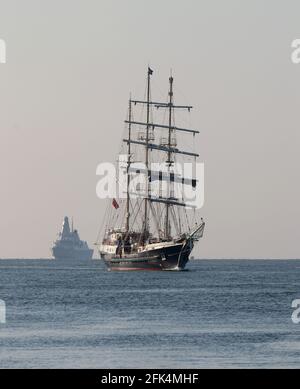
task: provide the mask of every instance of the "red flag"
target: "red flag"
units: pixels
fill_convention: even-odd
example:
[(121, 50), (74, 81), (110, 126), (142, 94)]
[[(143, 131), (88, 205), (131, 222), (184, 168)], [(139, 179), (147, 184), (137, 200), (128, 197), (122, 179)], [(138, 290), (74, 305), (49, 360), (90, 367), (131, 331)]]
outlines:
[(115, 209), (118, 209), (119, 207), (119, 205), (115, 198), (113, 198), (112, 204)]

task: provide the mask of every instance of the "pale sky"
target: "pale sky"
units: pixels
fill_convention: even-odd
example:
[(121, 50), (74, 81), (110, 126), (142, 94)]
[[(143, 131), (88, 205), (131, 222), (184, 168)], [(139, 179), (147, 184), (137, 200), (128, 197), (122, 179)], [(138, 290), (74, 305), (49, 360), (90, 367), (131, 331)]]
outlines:
[(50, 248), (65, 215), (73, 216), (81, 237), (92, 245), (96, 238), (105, 206), (96, 196), (96, 166), (103, 161), (113, 161), (120, 143), (130, 90), (136, 97), (143, 97), (145, 73), (149, 63), (153, 69), (153, 90), (165, 92), (170, 67), (174, 74), (176, 86), (181, 93), (175, 101), (194, 105), (192, 126), (200, 130), (199, 146), (200, 160), (205, 163), (205, 204), (200, 213), (207, 222), (205, 234), (194, 254), (200, 258), (300, 258), (300, 187), (299, 176), (300, 156), (299, 113), (300, 101), (300, 66), (291, 63), (291, 42), (300, 36), (300, 1), (258, 0), (50, 0), (0, 0), (0, 38), (7, 42), (7, 64), (0, 64), (0, 258), (30, 258), (51, 257)]

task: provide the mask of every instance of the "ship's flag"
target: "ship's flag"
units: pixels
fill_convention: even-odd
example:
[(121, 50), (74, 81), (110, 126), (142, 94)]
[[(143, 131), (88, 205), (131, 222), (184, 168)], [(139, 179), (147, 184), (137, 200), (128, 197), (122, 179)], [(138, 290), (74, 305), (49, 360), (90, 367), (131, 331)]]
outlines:
[(118, 209), (119, 207), (119, 205), (115, 198), (113, 198), (112, 204), (115, 209)]

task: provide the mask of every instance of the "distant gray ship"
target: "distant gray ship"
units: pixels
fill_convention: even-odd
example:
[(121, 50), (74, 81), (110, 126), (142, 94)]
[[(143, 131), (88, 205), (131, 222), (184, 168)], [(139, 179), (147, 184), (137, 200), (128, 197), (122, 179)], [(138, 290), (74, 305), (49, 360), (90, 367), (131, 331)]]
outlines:
[(68, 217), (65, 217), (64, 220), (62, 230), (59, 234), (58, 239), (54, 242), (54, 246), (52, 248), (52, 252), (55, 259), (74, 259), (87, 260), (92, 259), (93, 254), (93, 250), (89, 248), (87, 242), (80, 240), (79, 235), (77, 229), (73, 230), (73, 224), (71, 230), (70, 227)]

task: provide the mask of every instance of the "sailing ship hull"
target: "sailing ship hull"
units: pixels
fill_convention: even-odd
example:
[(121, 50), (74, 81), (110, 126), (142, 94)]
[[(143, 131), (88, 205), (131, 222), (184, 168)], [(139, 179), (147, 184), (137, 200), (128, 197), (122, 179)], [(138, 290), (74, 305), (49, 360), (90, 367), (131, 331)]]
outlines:
[(193, 248), (191, 244), (185, 244), (177, 244), (172, 246), (156, 249), (144, 251), (140, 253), (123, 256), (121, 257), (114, 254), (107, 254), (100, 251), (100, 255), (109, 270), (114, 271), (147, 271), (180, 270), (184, 269), (189, 259), (189, 256)]

